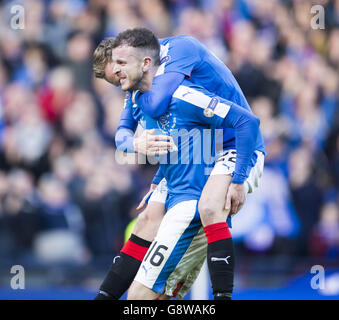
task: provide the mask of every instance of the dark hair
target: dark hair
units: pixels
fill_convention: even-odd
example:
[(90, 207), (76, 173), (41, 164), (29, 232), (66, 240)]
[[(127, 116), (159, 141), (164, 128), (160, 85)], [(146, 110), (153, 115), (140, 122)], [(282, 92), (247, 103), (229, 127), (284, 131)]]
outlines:
[(114, 41), (113, 48), (119, 47), (120, 46), (125, 45), (144, 50), (148, 50), (149, 54), (153, 59), (155, 65), (160, 65), (160, 45), (158, 40), (151, 30), (144, 28), (136, 28), (132, 29), (128, 29), (118, 34)]

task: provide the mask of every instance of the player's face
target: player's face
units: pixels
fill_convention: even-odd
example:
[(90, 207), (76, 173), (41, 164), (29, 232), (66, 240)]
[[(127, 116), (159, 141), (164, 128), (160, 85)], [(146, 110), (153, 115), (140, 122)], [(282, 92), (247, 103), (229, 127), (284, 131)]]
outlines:
[(120, 80), (118, 76), (113, 72), (114, 66), (113, 62), (108, 62), (105, 67), (105, 75), (104, 79), (108, 82), (116, 86), (119, 86), (120, 84)]
[(119, 78), (122, 91), (137, 90), (140, 83), (143, 77), (143, 60), (138, 52), (135, 48), (127, 46), (119, 46), (121, 47), (114, 48), (112, 52), (112, 59), (114, 64), (113, 73)]

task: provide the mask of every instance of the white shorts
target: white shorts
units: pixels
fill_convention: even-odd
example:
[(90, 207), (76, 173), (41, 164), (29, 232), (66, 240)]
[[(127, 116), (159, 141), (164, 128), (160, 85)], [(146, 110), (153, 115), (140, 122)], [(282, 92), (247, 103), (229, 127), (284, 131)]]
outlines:
[(207, 242), (200, 218), (197, 208), (198, 200), (187, 200), (179, 203), (167, 211), (162, 221), (156, 236), (145, 256), (135, 278), (136, 281), (151, 289), (156, 292), (163, 293), (167, 295), (181, 299), (185, 296), (198, 276), (207, 254)]
[[(217, 157), (215, 165), (210, 175), (232, 175), (235, 170), (236, 156), (236, 149), (228, 149), (230, 150), (225, 150)], [(259, 181), (263, 174), (264, 162), (264, 154), (259, 151), (255, 151), (256, 155), (256, 162), (254, 166), (249, 169), (249, 173), (248, 177), (245, 182), (246, 193), (252, 193), (255, 189), (259, 187)]]

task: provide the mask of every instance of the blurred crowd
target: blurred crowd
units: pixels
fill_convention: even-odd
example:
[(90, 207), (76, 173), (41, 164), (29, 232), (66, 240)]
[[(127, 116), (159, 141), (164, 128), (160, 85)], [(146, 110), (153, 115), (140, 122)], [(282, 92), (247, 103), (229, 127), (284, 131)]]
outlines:
[[(124, 97), (120, 90), (99, 79), (94, 79), (92, 72), (92, 53), (103, 37), (114, 36), (125, 29), (140, 26), (149, 27), (159, 38), (180, 34), (189, 34), (200, 40), (231, 69), (256, 115), (260, 118), (267, 151), (262, 192), (249, 200), (248, 210), (251, 223), (246, 230), (246, 206), (238, 217), (245, 230), (239, 230), (239, 241), (245, 253), (310, 255), (331, 258), (339, 258), (339, 211), (338, 207), (339, 173), (339, 0), (332, 0), (195, 0), (38, 0), (8, 1), (2, 0), (0, 7), (0, 259), (35, 259), (44, 263), (59, 261), (86, 263), (101, 255), (113, 256), (121, 247), (126, 226), (136, 214), (135, 207), (145, 193), (156, 169), (149, 165), (122, 165), (117, 161), (114, 138)], [(325, 14), (325, 29), (312, 29), (310, 22), (313, 16), (311, 9), (312, 4), (323, 5)], [(11, 29), (11, 6), (21, 4), (25, 10), (24, 29)]]

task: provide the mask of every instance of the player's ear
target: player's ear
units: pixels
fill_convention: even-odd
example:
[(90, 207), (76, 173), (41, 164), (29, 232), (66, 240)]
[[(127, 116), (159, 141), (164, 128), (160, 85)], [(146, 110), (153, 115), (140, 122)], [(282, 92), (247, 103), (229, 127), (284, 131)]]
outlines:
[(143, 64), (142, 68), (143, 72), (147, 72), (150, 68), (152, 63), (152, 59), (149, 57), (145, 57), (143, 60)]

